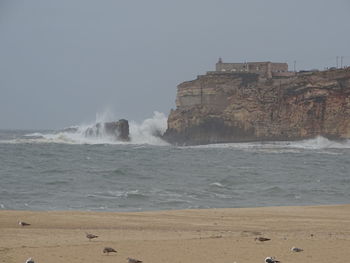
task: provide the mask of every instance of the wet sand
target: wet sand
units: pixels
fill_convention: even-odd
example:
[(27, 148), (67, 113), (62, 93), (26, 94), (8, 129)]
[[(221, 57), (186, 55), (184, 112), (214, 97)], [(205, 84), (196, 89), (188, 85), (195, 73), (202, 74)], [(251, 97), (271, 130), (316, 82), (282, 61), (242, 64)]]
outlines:
[[(11, 211), (0, 211), (0, 263), (24, 262), (31, 256), (36, 263), (119, 262), (127, 263), (126, 257), (138, 258), (145, 263), (178, 263), (182, 262), (201, 263), (209, 262), (232, 263), (263, 263), (266, 256), (273, 256), (285, 263), (309, 262), (325, 263), (350, 262), (350, 205), (339, 205), (335, 206), (281, 207), (218, 209), (119, 213), (60, 211), (55, 212)], [(107, 255), (102, 253), (103, 247), (112, 247), (119, 253)], [(85, 237), (85, 231), (99, 236), (98, 238), (90, 241)], [(260, 242), (253, 239), (260, 236), (271, 238), (270, 241)], [(303, 252), (290, 252), (292, 246), (303, 248)], [(23, 228), (17, 224), (21, 220), (32, 224)]]

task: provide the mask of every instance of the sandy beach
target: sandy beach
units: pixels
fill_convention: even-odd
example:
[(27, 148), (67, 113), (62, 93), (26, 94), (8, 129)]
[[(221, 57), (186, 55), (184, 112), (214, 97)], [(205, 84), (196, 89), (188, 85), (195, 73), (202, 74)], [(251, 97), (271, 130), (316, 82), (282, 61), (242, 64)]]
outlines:
[[(350, 258), (350, 205), (338, 205), (334, 206), (278, 207), (219, 209), (120, 213), (59, 211), (50, 212), (14, 211), (0, 211), (0, 263), (24, 262), (31, 256), (37, 263), (86, 262), (127, 262), (126, 257), (139, 259), (146, 263), (178, 263), (182, 262), (201, 263), (206, 262), (235, 263), (263, 263), (266, 256), (273, 256), (285, 263), (307, 262), (324, 263), (348, 262)], [(108, 255), (101, 253), (104, 247), (112, 247), (119, 252)], [(90, 242), (86, 237), (86, 232), (100, 236)], [(270, 241), (263, 242), (255, 241), (258, 236), (270, 238)], [(293, 246), (301, 248), (305, 251), (297, 253), (290, 250)], [(30, 226), (24, 227), (18, 225), (19, 220), (30, 223)]]

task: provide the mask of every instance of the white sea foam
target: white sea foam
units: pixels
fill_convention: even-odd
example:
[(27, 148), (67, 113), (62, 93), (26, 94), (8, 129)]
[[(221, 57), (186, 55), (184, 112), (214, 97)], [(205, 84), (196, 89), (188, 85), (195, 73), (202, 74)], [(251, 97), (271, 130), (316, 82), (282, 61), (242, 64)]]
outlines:
[(311, 149), (329, 149), (346, 148), (350, 148), (350, 142), (349, 140), (339, 141), (333, 141), (328, 139), (321, 136), (319, 136), (313, 139), (300, 141), (298, 142), (292, 143), (292, 146), (296, 148)]
[(42, 133), (36, 132), (34, 133), (32, 133), (24, 135), (26, 137), (41, 137), (44, 135)]
[(145, 119), (141, 124), (131, 121), (129, 125), (130, 132), (131, 142), (135, 144), (141, 144), (162, 145), (167, 145), (167, 143), (160, 139), (159, 135), (163, 135), (167, 128), (167, 120), (166, 116), (162, 113), (155, 111), (153, 118)]
[(210, 184), (212, 186), (220, 187), (224, 187), (224, 185), (219, 182), (215, 182)]
[(27, 134), (24, 137), (11, 140), (5, 142), (10, 143), (52, 143), (75, 144), (138, 144), (161, 145), (169, 145), (159, 137), (166, 131), (167, 125), (167, 117), (162, 113), (155, 111), (153, 117), (145, 120), (141, 123), (134, 121), (129, 122), (130, 142), (119, 141), (112, 135), (107, 134), (102, 126), (97, 128), (95, 124), (117, 120), (110, 112), (107, 111), (96, 115), (96, 120), (91, 123), (68, 127), (56, 132), (40, 133), (38, 132)]
[(321, 136), (312, 139), (297, 141), (276, 141), (258, 142), (236, 143), (230, 143), (216, 144), (193, 146), (188, 147), (195, 148), (231, 148), (253, 150), (260, 150), (279, 153), (280, 151), (287, 152), (295, 152), (299, 149), (310, 149), (314, 150), (321, 149), (346, 149), (350, 148), (350, 140), (337, 141), (333, 141), (328, 139)]

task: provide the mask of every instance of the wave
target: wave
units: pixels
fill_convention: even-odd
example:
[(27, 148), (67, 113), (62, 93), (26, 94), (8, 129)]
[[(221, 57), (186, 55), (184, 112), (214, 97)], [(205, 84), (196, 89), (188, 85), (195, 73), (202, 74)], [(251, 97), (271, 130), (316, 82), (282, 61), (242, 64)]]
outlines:
[(317, 136), (317, 137), (313, 139), (305, 140), (293, 143), (292, 146), (296, 148), (313, 149), (335, 149), (350, 148), (350, 140), (337, 141), (333, 141), (321, 136)]
[(247, 150), (252, 150), (268, 152), (274, 153), (287, 152), (298, 152), (298, 150), (303, 150), (308, 149), (312, 150), (335, 149), (350, 149), (350, 140), (333, 141), (321, 136), (317, 136), (316, 138), (304, 140), (296, 141), (271, 141), (257, 142), (235, 143), (230, 143), (216, 144), (193, 146), (184, 146), (191, 148), (231, 148)]
[(219, 182), (213, 182), (215, 183), (211, 183), (210, 186), (219, 187), (220, 188), (224, 188), (225, 186)]
[(167, 128), (167, 117), (162, 113), (155, 111), (153, 117), (145, 120), (140, 125), (136, 122), (132, 121), (129, 124), (130, 136), (132, 144), (141, 144), (162, 145), (169, 145), (159, 137), (164, 134)]
[(116, 139), (116, 136), (107, 133), (104, 129), (103, 125), (99, 125), (97, 124), (102, 123), (117, 119), (112, 117), (110, 113), (97, 114), (96, 119), (93, 123), (70, 126), (59, 131), (41, 132), (33, 132), (12, 140), (0, 141), (3, 143), (48, 143), (71, 144), (145, 144), (162, 146), (163, 145), (169, 145), (159, 137), (166, 131), (167, 125), (167, 117), (162, 113), (155, 111), (152, 118), (145, 119), (141, 124), (135, 121), (129, 121), (129, 133), (130, 141), (123, 141)]
[[(146, 145), (165, 146), (170, 144), (161, 139), (167, 128), (167, 118), (165, 114), (155, 110), (152, 117), (144, 120), (140, 123), (133, 121), (129, 121), (129, 133), (130, 141), (127, 142), (118, 140), (112, 135), (107, 133), (102, 129), (96, 130), (99, 123), (109, 122), (117, 119), (109, 112), (105, 112), (101, 114), (97, 114), (95, 121), (88, 124), (83, 124), (67, 127), (59, 131), (32, 132), (24, 134), (22, 136), (11, 134), (12, 139), (1, 139), (0, 143), (47, 143), (70, 144), (133, 144), (137, 147), (144, 147), (141, 145)], [(350, 149), (350, 140), (333, 141), (321, 136), (314, 137), (316, 138), (297, 141), (265, 141), (255, 142), (233, 143), (225, 143), (204, 145), (192, 146), (180, 146), (177, 148), (230, 148), (246, 150), (250, 150), (258, 152), (271, 153), (298, 153), (303, 150), (322, 150), (322, 153), (335, 154), (339, 153), (324, 150), (329, 149)]]

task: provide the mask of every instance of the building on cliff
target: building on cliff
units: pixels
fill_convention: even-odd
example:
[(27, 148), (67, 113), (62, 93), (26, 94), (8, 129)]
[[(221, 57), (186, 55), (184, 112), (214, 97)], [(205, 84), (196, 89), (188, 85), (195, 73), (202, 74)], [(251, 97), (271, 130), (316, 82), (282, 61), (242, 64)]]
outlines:
[(275, 77), (290, 76), (294, 75), (296, 73), (288, 71), (288, 63), (276, 63), (267, 61), (265, 62), (255, 62), (233, 63), (224, 63), (220, 57), (216, 65), (216, 72), (239, 73), (253, 73), (258, 74), (262, 77), (269, 78)]

